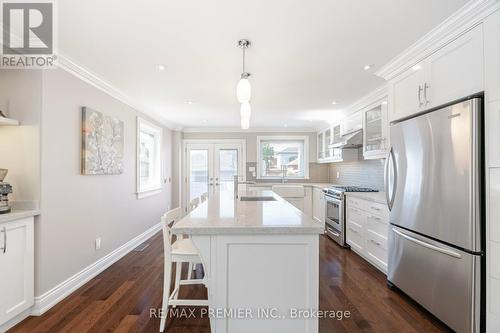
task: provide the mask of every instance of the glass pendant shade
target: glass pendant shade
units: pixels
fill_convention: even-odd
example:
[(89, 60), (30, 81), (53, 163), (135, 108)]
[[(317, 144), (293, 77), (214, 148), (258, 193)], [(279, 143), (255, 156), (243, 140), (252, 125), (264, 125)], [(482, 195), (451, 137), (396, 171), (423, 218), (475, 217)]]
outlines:
[(249, 129), (250, 125), (250, 118), (241, 118), (241, 128), (245, 130)]
[(251, 86), (249, 80), (246, 78), (241, 78), (238, 83), (237, 86), (237, 98), (240, 103), (246, 103), (250, 101), (251, 95)]
[(240, 114), (241, 118), (250, 118), (251, 116), (251, 107), (249, 103), (247, 102), (241, 104)]

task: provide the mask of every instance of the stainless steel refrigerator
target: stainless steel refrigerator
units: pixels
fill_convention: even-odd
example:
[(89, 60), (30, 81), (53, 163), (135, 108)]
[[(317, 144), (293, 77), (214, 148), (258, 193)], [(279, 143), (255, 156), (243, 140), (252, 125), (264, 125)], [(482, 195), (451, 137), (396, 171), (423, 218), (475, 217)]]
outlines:
[(397, 287), (457, 332), (480, 332), (482, 302), (481, 293), (481, 271), (483, 264), (483, 216), (482, 171), (483, 163), (482, 98), (469, 98), (445, 107), (398, 122), (390, 124), (391, 149), (385, 165), (386, 184), (386, 195), (390, 211), (388, 283)]

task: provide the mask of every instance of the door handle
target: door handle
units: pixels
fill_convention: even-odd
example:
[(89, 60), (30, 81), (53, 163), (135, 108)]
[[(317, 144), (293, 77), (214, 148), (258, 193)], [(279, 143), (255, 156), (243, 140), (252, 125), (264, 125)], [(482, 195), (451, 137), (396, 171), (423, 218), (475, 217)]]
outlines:
[[(394, 203), (397, 187), (397, 174), (396, 161), (393, 149), (393, 147), (391, 147), (389, 151), (389, 154), (387, 158), (386, 157), (385, 170), (384, 179), (386, 200), (388, 205), (389, 211), (391, 211)], [(391, 195), (389, 198), (389, 160), (393, 161), (392, 162), (393, 168), (393, 186)]]
[(428, 83), (426, 82), (424, 85), (424, 97), (425, 103), (426, 105), (430, 103), (430, 101), (428, 99), (427, 91), (429, 87)]
[(400, 231), (392, 227), (392, 231), (402, 237), (423, 247), (442, 253), (459, 259), (462, 258), (461, 254), (453, 251), (436, 246), (425, 242), (415, 238)]
[(418, 95), (419, 107), (423, 107), (421, 106), (425, 103), (422, 103), (421, 95), (423, 90), (424, 90), (421, 85), (419, 85), (418, 90)]
[(3, 232), (4, 247), (0, 249), (5, 255), (7, 248), (7, 232), (6, 227), (4, 227), (1, 232)]

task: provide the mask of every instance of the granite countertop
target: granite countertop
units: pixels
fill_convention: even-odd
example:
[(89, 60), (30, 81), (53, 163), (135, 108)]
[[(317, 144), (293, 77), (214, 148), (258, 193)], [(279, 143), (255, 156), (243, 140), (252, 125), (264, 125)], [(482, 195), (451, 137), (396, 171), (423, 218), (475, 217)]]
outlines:
[(387, 201), (385, 196), (385, 192), (348, 192), (347, 195), (348, 196), (371, 201), (386, 205)]
[(239, 197), (246, 196), (273, 196), (276, 201), (247, 201), (235, 200), (232, 191), (217, 193), (175, 224), (172, 228), (173, 234), (202, 234), (206, 235), (215, 234), (321, 234), (324, 230), (324, 225), (307, 216), (271, 190), (240, 191)]
[(2, 214), (0, 214), (0, 224), (20, 219), (28, 217), (32, 217), (40, 214), (40, 210), (36, 209), (13, 209), (10, 213)]

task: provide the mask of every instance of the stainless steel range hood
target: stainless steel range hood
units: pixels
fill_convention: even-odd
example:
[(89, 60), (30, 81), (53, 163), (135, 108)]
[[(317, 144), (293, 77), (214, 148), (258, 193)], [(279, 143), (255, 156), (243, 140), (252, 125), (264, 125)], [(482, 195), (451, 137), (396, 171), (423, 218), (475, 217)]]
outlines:
[(347, 149), (358, 148), (362, 146), (363, 144), (363, 134), (362, 130), (359, 130), (345, 135), (341, 137), (336, 141), (328, 146), (330, 147), (328, 148)]

